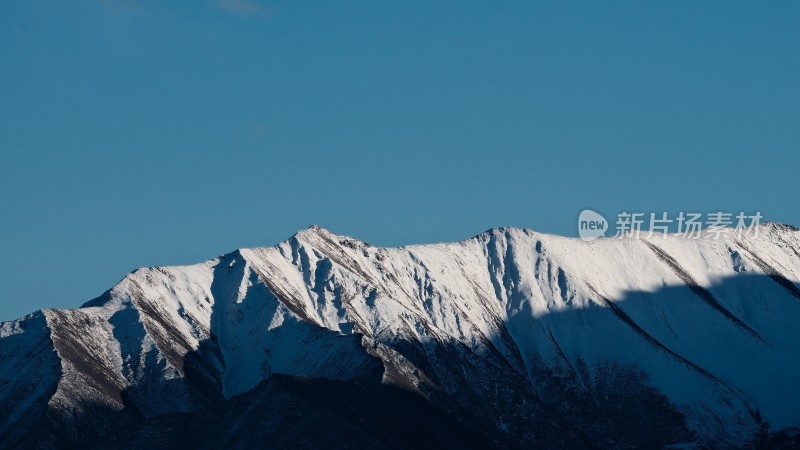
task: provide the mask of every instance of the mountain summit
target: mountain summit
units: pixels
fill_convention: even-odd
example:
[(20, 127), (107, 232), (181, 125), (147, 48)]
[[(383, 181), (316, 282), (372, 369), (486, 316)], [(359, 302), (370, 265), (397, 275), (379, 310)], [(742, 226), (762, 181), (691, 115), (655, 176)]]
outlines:
[(273, 247), (242, 249), (193, 266), (139, 268), (99, 297), (74, 310), (44, 310), (0, 325), (0, 448), (276, 447), (395, 448), (487, 447), (552, 448), (787, 448), (798, 444), (800, 420), (800, 340), (796, 332), (800, 319), (800, 230), (770, 223), (755, 237), (687, 240), (676, 236), (583, 241), (513, 228), (492, 229), (463, 242), (382, 248), (314, 226)]

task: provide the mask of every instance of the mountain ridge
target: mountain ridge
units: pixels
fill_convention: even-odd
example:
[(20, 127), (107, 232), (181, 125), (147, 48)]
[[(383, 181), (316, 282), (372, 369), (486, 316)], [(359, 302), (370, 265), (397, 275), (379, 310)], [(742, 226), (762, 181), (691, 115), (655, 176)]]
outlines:
[[(577, 447), (620, 445), (748, 446), (790, 436), (800, 423), (800, 408), (792, 387), (800, 378), (800, 369), (790, 360), (800, 349), (791, 327), (800, 317), (796, 285), (800, 275), (800, 233), (792, 226), (765, 223), (758, 238), (682, 240), (677, 237), (583, 241), (512, 227), (493, 228), (460, 242), (380, 248), (314, 225), (271, 247), (243, 248), (191, 266), (159, 266), (136, 269), (99, 297), (74, 310), (47, 309), (0, 325), (0, 364), (5, 382), (0, 398), (8, 407), (0, 410), (0, 440), (24, 446), (43, 442), (37, 432), (59, 446), (107, 442), (117, 429), (149, 430), (160, 417), (206, 415), (255, 392), (278, 375), (370, 387), (347, 391), (382, 398), (381, 386), (394, 386), (430, 402), (435, 420), (449, 421), (445, 431), (467, 424), (477, 426), (486, 445), (538, 445)], [(291, 382), (271, 387), (299, 402)], [(644, 430), (630, 428), (635, 416)], [(370, 415), (381, 416), (372, 401)]]

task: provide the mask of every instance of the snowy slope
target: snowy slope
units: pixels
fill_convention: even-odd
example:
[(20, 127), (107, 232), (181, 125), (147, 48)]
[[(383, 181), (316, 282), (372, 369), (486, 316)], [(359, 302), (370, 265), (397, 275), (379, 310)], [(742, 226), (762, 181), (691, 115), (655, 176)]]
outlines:
[(51, 442), (80, 442), (109, 435), (113, 430), (168, 413), (192, 413), (248, 393), (275, 374), (357, 382), (381, 382), (416, 392), (447, 411), (467, 411), (507, 442), (569, 446), (666, 444), (747, 446), (768, 432), (800, 426), (800, 363), (800, 342), (794, 330), (800, 319), (800, 232), (789, 226), (767, 224), (757, 238), (684, 240), (679, 237), (584, 241), (511, 228), (493, 229), (459, 243), (380, 248), (314, 226), (273, 247), (244, 249), (192, 266), (137, 269), (104, 295), (75, 310), (46, 310), (0, 326), (0, 438), (8, 442), (30, 439), (26, 431), (47, 427)]

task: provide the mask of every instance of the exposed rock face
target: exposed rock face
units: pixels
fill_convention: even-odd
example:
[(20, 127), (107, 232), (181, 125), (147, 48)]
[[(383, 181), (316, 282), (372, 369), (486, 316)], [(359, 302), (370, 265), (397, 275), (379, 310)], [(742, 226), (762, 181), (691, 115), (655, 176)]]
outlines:
[(800, 320), (800, 231), (771, 223), (756, 238), (601, 240), (586, 242), (518, 229), (493, 229), (461, 243), (380, 248), (312, 226), (275, 247), (240, 250), (194, 266), (138, 269), (100, 297), (75, 310), (46, 310), (0, 325), (0, 447), (211, 447), (228, 446), (429, 447), (657, 448), (668, 446), (789, 448), (797, 443), (800, 420), (800, 340), (795, 329)]

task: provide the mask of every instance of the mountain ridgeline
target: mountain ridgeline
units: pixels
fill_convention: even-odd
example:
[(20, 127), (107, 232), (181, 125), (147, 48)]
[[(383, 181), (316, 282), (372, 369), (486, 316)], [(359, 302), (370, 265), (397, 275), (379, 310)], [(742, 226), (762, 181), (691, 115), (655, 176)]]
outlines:
[(787, 225), (765, 224), (756, 237), (604, 239), (589, 242), (512, 228), (492, 229), (463, 242), (382, 248), (314, 226), (275, 246), (239, 250), (196, 265), (137, 269), (101, 296), (74, 310), (48, 309), (0, 325), (0, 448), (283, 448), (794, 448), (800, 444), (800, 287), (800, 231)]

